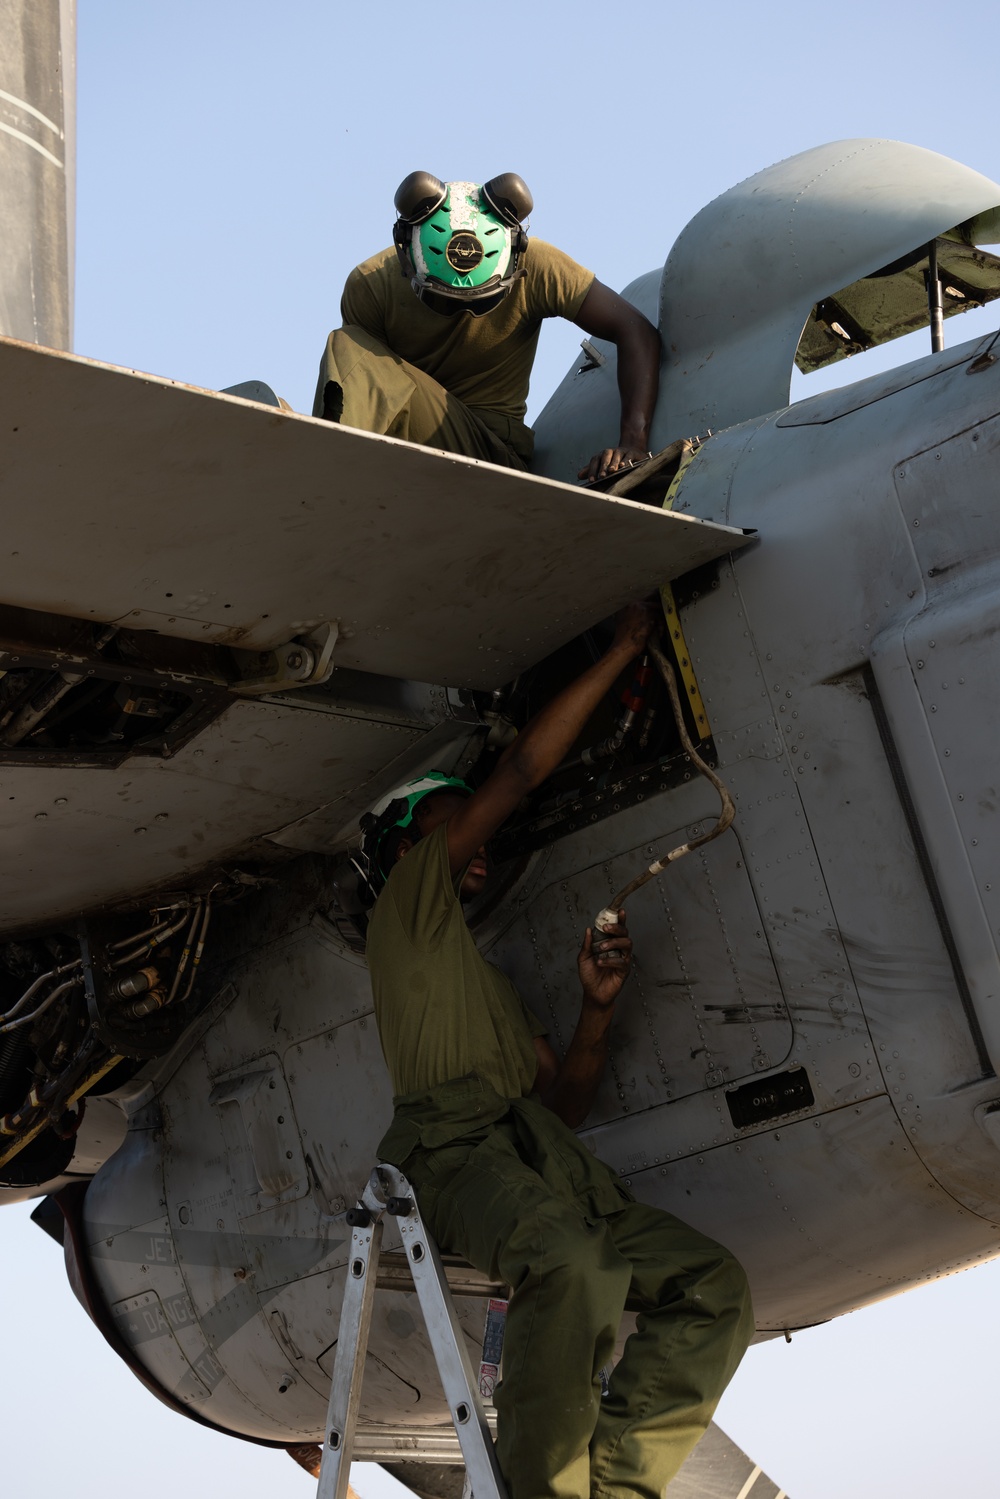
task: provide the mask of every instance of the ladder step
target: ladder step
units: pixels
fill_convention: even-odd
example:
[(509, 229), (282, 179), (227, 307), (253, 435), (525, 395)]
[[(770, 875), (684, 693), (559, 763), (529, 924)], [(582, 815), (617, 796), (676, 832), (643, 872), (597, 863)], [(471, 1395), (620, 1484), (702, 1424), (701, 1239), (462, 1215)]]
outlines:
[[(486, 1299), (494, 1297), (509, 1299), (510, 1287), (503, 1281), (494, 1279), (476, 1269), (467, 1262), (455, 1256), (440, 1255), (449, 1290), (453, 1296), (465, 1296)], [(411, 1271), (405, 1253), (394, 1251), (382, 1251), (377, 1270), (377, 1289), (413, 1292), (415, 1288)], [(631, 1294), (626, 1300), (624, 1311), (638, 1313), (646, 1309), (645, 1302)]]
[[(442, 1257), (422, 1220), (415, 1193), (404, 1175), (392, 1165), (380, 1164), (372, 1171), (368, 1189), (348, 1217), (352, 1232), (317, 1493), (319, 1499), (346, 1499), (375, 1290), (415, 1291), (467, 1474), (463, 1499), (507, 1499), (494, 1449), (492, 1434), (452, 1295), (506, 1299), (508, 1289), (459, 1259)], [(381, 1254), (383, 1217), (394, 1216), (403, 1244), (403, 1252)], [(488, 1370), (495, 1379), (498, 1355), (494, 1348)]]
[[(440, 1256), (449, 1290), (452, 1295), (486, 1298), (509, 1296), (509, 1287), (503, 1282), (489, 1277), (457, 1257)], [(378, 1289), (390, 1290), (413, 1291), (415, 1287), (407, 1256), (404, 1252), (383, 1251), (379, 1259), (376, 1284)]]

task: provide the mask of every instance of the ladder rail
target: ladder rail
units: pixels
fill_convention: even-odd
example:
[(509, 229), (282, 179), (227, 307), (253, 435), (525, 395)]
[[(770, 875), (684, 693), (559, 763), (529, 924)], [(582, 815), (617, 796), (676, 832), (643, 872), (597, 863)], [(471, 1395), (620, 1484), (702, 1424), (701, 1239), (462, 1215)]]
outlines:
[[(375, 1292), (381, 1282), (397, 1288), (399, 1266), (389, 1278), (379, 1273), (384, 1214), (395, 1216), (404, 1251), (466, 1469), (465, 1499), (507, 1499), (475, 1373), (448, 1284), (447, 1271), (432, 1236), (427, 1231), (412, 1186), (397, 1167), (379, 1163), (360, 1202), (347, 1218), (352, 1222), (351, 1250), (329, 1397), (317, 1499), (346, 1499)], [(483, 1279), (470, 1269), (457, 1290), (459, 1294), (483, 1294)]]
[(505, 1488), (477, 1386), (477, 1381), (435, 1242), (427, 1232), (414, 1196), (403, 1178), (399, 1196), (410, 1196), (413, 1206), (410, 1214), (397, 1220), (441, 1380), (464, 1459), (469, 1485), (476, 1499), (506, 1499)]
[(376, 1285), (376, 1276), (372, 1271), (378, 1265), (383, 1229), (382, 1219), (378, 1217), (366, 1225), (357, 1225), (352, 1229), (351, 1252), (340, 1321), (324, 1434), (324, 1443), (316, 1499), (347, 1499), (351, 1461)]

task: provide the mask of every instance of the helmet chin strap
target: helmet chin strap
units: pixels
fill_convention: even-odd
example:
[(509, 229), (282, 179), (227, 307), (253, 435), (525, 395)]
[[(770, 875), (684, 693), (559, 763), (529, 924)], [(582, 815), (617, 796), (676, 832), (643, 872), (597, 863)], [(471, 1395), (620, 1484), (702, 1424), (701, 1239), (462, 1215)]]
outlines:
[(482, 317), (495, 310), (505, 299), (513, 287), (515, 281), (526, 275), (525, 268), (520, 268), (509, 284), (500, 289), (475, 300), (461, 300), (442, 294), (434, 284), (423, 283), (411, 277), (411, 287), (418, 299), (433, 312), (444, 317), (452, 317), (465, 311), (475, 317)]

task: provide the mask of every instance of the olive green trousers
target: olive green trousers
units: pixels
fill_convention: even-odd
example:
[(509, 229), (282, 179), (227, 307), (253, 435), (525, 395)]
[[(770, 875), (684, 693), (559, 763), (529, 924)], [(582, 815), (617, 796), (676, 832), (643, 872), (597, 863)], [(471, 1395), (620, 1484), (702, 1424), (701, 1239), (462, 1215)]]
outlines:
[[(516, 1129), (502, 1120), (476, 1141), (455, 1142), (433, 1151), (418, 1150), (405, 1162), (426, 1222), (443, 1250), (462, 1255), (479, 1269), (512, 1285), (503, 1355), (502, 1381), (497, 1390), (498, 1456), (511, 1499), (662, 1499), (664, 1490), (707, 1427), (719, 1399), (739, 1363), (753, 1330), (750, 1296), (742, 1268), (725, 1249), (663, 1211), (623, 1199), (619, 1211), (588, 1217), (585, 1202), (552, 1192), (551, 1159), (545, 1161), (546, 1180), (525, 1162)], [(641, 1310), (603, 1399), (600, 1372), (611, 1360), (627, 1298)]]
[(525, 471), (525, 461), (476, 413), (427, 374), (402, 359), (360, 327), (350, 326), (332, 331), (321, 363), (313, 414), (353, 428), (389, 436)]

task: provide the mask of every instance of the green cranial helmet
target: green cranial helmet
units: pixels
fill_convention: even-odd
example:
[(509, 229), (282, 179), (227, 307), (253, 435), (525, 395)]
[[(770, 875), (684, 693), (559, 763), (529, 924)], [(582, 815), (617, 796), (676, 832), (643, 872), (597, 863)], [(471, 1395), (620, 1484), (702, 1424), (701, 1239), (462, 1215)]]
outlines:
[(395, 862), (398, 834), (411, 831), (416, 808), (427, 796), (447, 791), (469, 796), (473, 790), (465, 781), (438, 771), (431, 771), (388, 792), (360, 820), (362, 834), (361, 853), (362, 872), (373, 896), (378, 896)]
[(403, 272), (422, 301), (431, 296), (438, 311), (468, 310), (478, 316), (496, 307), (523, 272), (518, 265), (528, 245), (521, 221), (532, 208), (531, 194), (516, 174), (504, 174), (482, 185), (461, 181), (445, 183), (427, 173), (412, 173), (399, 188), (395, 199), (400, 216), (394, 229), (394, 239)]

